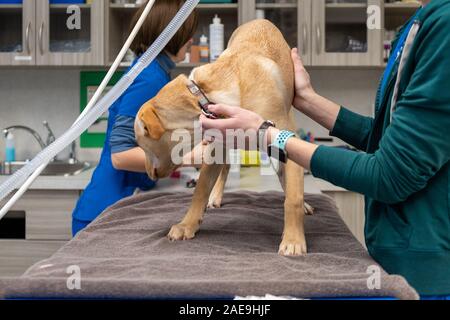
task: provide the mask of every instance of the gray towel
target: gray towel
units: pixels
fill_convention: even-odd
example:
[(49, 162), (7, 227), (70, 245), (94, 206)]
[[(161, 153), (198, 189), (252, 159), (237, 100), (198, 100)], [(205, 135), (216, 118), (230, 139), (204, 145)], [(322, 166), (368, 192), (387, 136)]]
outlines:
[[(377, 265), (353, 236), (339, 216), (333, 200), (326, 196), (306, 195), (306, 200), (316, 209), (315, 215), (306, 218), (306, 233), (309, 255), (301, 257), (282, 257), (277, 254), (283, 228), (283, 193), (249, 193), (226, 193), (222, 209), (208, 210), (201, 229), (196, 238), (190, 241), (170, 243), (166, 238), (170, 226), (181, 221), (191, 201), (192, 194), (162, 194), (146, 193), (125, 199), (107, 210), (90, 226), (51, 257), (34, 265), (20, 278), (0, 281), (3, 296), (10, 298), (32, 297), (45, 298), (228, 298), (251, 295), (262, 296), (267, 294), (305, 298), (326, 297), (396, 297), (402, 299), (417, 299), (418, 295), (402, 277), (381, 272), (380, 289), (368, 289), (368, 267)], [(67, 285), (69, 266), (78, 266), (81, 272), (81, 289), (70, 290)]]

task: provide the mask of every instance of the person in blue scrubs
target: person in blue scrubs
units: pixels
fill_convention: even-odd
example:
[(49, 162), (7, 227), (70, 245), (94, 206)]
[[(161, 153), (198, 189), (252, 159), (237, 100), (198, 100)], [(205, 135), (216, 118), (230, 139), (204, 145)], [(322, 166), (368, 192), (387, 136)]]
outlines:
[[(194, 11), (181, 28), (154, 62), (142, 72), (127, 90), (110, 108), (106, 138), (99, 164), (94, 172), (90, 183), (81, 196), (72, 215), (72, 232), (74, 236), (92, 222), (107, 208), (123, 198), (133, 195), (138, 190), (147, 191), (155, 187), (156, 182), (149, 179), (145, 169), (145, 153), (137, 144), (135, 140), (134, 125), (136, 115), (142, 105), (152, 98), (171, 80), (170, 73), (176, 63), (184, 60), (188, 46), (191, 42), (198, 24), (198, 15)], [(136, 56), (141, 56), (156, 39), (184, 4), (185, 0), (157, 0), (145, 22), (135, 39), (131, 47)], [(144, 4), (134, 17), (131, 23), (132, 28), (136, 24), (144, 9)]]

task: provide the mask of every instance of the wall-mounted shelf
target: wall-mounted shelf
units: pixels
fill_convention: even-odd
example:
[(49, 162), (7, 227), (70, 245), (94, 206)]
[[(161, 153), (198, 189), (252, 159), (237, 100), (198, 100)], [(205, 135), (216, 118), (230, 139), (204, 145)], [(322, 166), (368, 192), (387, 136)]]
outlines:
[[(233, 10), (238, 9), (238, 3), (219, 3), (215, 4), (199, 4), (196, 9), (203, 10)], [(132, 3), (128, 4), (117, 4), (113, 3), (111, 4), (110, 4), (109, 8), (115, 10), (136, 10), (141, 7), (141, 5), (133, 4)]]
[(282, 9), (297, 8), (297, 3), (256, 3), (256, 9)]
[(343, 10), (350, 9), (365, 9), (367, 6), (367, 4), (363, 3), (328, 3), (325, 5), (327, 9), (339, 9)]
[(23, 5), (19, 4), (0, 4), (0, 10), (9, 10), (14, 11), (21, 10), (23, 9)]
[[(384, 6), (385, 17), (384, 28), (387, 31), (394, 31), (404, 24), (405, 24), (408, 19), (420, 8), (420, 3), (403, 3), (397, 2), (395, 3), (386, 3)], [(392, 37), (392, 34), (389, 36)]]
[(420, 9), (420, 4), (416, 3), (385, 3), (384, 7), (386, 14), (404, 14), (408, 15), (414, 13), (419, 7)]
[[(51, 9), (56, 9), (67, 10), (68, 6), (70, 6), (70, 4), (50, 4), (49, 7)], [(91, 7), (91, 5), (89, 4), (76, 4), (76, 6), (82, 9), (90, 9)]]

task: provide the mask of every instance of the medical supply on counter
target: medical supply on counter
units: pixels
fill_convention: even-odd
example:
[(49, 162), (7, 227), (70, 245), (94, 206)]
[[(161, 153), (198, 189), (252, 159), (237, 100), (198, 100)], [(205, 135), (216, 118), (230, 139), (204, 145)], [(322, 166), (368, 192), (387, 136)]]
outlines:
[(217, 60), (223, 52), (224, 50), (224, 26), (221, 22), (221, 20), (217, 14), (216, 14), (213, 20), (213, 22), (210, 26), (210, 61), (213, 62)]
[(266, 17), (265, 10), (261, 9), (257, 9), (256, 12), (256, 19), (265, 19)]
[(208, 63), (210, 58), (210, 51), (208, 42), (208, 38), (204, 35), (203, 34), (200, 38), (199, 48), (200, 56), (200, 62), (204, 63)]
[(311, 132), (309, 131), (307, 132), (303, 129), (301, 129), (297, 131), (297, 135), (300, 139), (310, 143), (314, 143), (316, 142), (315, 135)]
[(5, 146), (6, 146), (5, 151), (5, 162), (13, 162), (16, 160), (15, 157), (15, 142), (14, 135), (10, 132), (9, 131), (6, 137), (6, 141)]
[(187, 182), (186, 183), (186, 188), (191, 189), (192, 189), (196, 188), (197, 184), (198, 181), (194, 179), (192, 179)]
[(260, 156), (259, 151), (249, 151), (241, 150), (241, 166), (250, 167), (254, 166), (256, 167), (260, 166)]
[(392, 48), (392, 43), (395, 39), (396, 35), (398, 31), (396, 30), (386, 30), (385, 33), (385, 35), (383, 43), (383, 50), (384, 48), (383, 55), (383, 59), (385, 63), (387, 63), (391, 54)]

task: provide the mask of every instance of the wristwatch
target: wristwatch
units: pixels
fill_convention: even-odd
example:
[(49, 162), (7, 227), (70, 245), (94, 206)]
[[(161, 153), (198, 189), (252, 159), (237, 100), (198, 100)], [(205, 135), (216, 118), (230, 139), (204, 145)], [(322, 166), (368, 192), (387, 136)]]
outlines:
[(280, 131), (273, 143), (268, 147), (268, 155), (273, 158), (278, 160), (283, 163), (287, 163), (288, 157), (286, 149), (286, 145), (289, 139), (293, 137), (295, 137), (295, 133), (288, 131), (283, 130), (285, 131)]
[(276, 124), (273, 121), (267, 120), (263, 122), (258, 131), (258, 148), (264, 150), (265, 148), (265, 138), (267, 130), (271, 127), (272, 127), (276, 128)]

